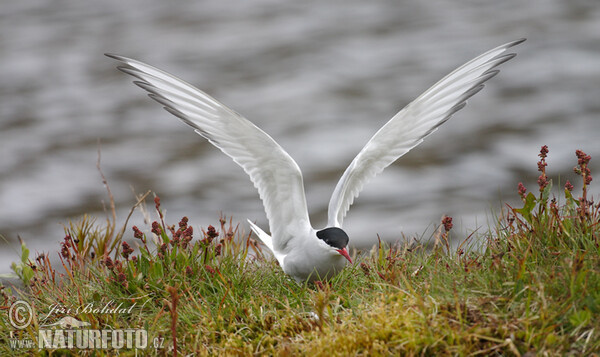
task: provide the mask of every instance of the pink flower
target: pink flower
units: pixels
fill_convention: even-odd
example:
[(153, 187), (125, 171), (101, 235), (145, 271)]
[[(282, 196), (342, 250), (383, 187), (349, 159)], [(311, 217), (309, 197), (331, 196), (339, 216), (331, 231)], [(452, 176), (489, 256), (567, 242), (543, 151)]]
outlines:
[(452, 222), (452, 218), (448, 216), (446, 216), (442, 219), (442, 223), (446, 232), (447, 232), (451, 230), (453, 226)]
[(527, 192), (527, 190), (521, 181), (520, 183), (519, 181), (518, 186), (518, 193), (520, 197), (524, 200), (525, 199), (525, 195)]
[(570, 181), (567, 180), (564, 187), (565, 187), (566, 190), (570, 192), (572, 191), (574, 187), (573, 186), (570, 182)]

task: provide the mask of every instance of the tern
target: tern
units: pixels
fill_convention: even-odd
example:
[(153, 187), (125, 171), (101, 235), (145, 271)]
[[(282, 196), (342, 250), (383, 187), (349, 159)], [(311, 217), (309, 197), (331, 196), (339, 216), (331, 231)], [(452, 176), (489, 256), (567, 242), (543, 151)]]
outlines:
[(426, 91), (391, 118), (368, 142), (350, 164), (335, 187), (328, 206), (328, 219), (326, 228), (316, 230), (312, 226), (309, 219), (301, 170), (289, 154), (270, 136), (247, 119), (199, 89), (172, 75), (142, 62), (115, 54), (105, 54), (121, 62), (118, 69), (138, 79), (133, 82), (148, 92), (150, 97), (164, 106), (166, 110), (193, 128), (197, 133), (234, 160), (249, 176), (262, 200), (270, 228), (271, 236), (248, 219), (251, 229), (272, 252), (284, 272), (299, 282), (327, 279), (336, 275), (352, 260), (348, 252), (349, 237), (342, 229), (343, 220), (352, 203), (367, 182), (421, 142), (454, 114), (465, 106), (467, 100), (482, 89), (485, 83), (499, 72), (497, 67), (517, 55), (506, 51), (526, 40), (520, 39), (491, 49), (456, 69)]

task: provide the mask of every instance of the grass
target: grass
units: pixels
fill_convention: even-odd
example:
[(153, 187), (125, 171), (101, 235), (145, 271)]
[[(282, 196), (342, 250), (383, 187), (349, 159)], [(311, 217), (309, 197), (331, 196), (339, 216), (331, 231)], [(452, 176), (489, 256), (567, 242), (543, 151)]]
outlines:
[[(12, 327), (7, 313), (0, 313), (1, 334), (0, 353), (51, 355), (112, 355), (115, 350), (42, 349), (35, 348), (11, 350), (9, 339), (37, 339), (37, 330), (68, 315), (90, 324), (87, 329), (146, 329), (149, 347), (142, 351), (127, 348), (118, 352), (123, 355), (147, 354), (164, 355), (504, 355), (597, 355), (600, 350), (600, 256), (599, 239), (600, 205), (592, 203), (588, 191), (592, 178), (588, 166), (590, 157), (578, 150), (576, 172), (583, 178), (581, 196), (575, 198), (572, 184), (567, 182), (559, 200), (552, 195), (552, 183), (546, 175), (546, 146), (540, 152), (538, 192), (532, 193), (519, 184), (522, 207), (507, 207), (488, 232), (479, 235), (484, 244), (474, 244), (470, 236), (455, 250), (449, 245), (452, 218), (444, 217), (432, 249), (415, 241), (399, 246), (380, 245), (356, 258), (356, 262), (330, 281), (299, 285), (290, 280), (250, 236), (242, 233), (231, 219), (221, 218), (216, 225), (196, 233), (185, 217), (176, 224), (166, 224), (158, 197), (154, 201), (155, 220), (144, 232), (138, 228), (116, 231), (113, 217), (100, 224), (88, 216), (68, 226), (59, 253), (61, 270), (53, 267), (47, 253), (32, 259), (23, 243), (21, 260), (12, 267), (27, 288), (17, 291), (2, 287), (0, 301), (4, 311), (18, 298), (29, 302), (33, 309), (33, 320), (24, 330)], [(112, 313), (90, 310), (105, 306), (122, 309)], [(135, 205), (144, 212), (144, 197)]]

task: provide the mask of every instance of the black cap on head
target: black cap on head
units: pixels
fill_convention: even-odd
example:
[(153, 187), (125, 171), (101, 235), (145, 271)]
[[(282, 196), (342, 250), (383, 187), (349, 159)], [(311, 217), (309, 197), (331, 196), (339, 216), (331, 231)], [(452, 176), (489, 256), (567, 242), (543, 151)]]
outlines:
[(324, 241), (329, 245), (335, 248), (339, 249), (343, 249), (348, 245), (349, 239), (348, 235), (341, 229), (336, 227), (330, 227), (319, 231), (316, 233), (318, 238)]

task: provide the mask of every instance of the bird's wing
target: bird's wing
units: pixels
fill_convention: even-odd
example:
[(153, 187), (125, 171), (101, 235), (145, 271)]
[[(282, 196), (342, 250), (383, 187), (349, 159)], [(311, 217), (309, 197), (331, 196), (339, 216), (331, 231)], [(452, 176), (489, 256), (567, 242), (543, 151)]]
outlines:
[(514, 57), (516, 54), (504, 54), (507, 49), (519, 44), (526, 39), (521, 39), (495, 48), (475, 58), (452, 72), (430, 88), (400, 111), (377, 132), (355, 158), (343, 174), (332, 195), (328, 209), (328, 226), (341, 227), (344, 218), (350, 206), (359, 193), (366, 182), (381, 172), (388, 166), (421, 142), (456, 112), (464, 107), (467, 99), (475, 94), (483, 88), (485, 82), (494, 76), (499, 72), (496, 67)]
[(117, 67), (122, 71), (139, 79), (135, 84), (149, 92), (149, 96), (164, 106), (166, 110), (194, 128), (196, 132), (233, 159), (250, 177), (262, 200), (274, 239), (274, 248), (280, 252), (284, 251), (292, 231), (306, 230), (310, 225), (305, 196), (302, 174), (296, 162), (271, 137), (248, 120), (197, 88), (165, 72), (139, 61), (112, 54), (106, 55), (125, 64)]

